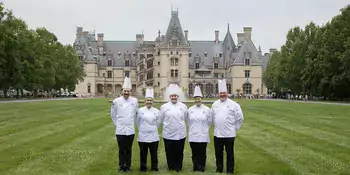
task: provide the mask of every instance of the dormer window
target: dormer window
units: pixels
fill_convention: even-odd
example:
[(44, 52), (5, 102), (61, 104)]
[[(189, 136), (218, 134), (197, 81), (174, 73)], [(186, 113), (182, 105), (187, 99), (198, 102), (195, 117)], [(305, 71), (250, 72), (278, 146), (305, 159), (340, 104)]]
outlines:
[(207, 57), (207, 52), (206, 53), (205, 51), (204, 56)]
[(218, 65), (218, 63), (214, 63), (214, 67), (216, 70), (219, 66)]
[(199, 69), (200, 65), (198, 62), (196, 63), (195, 64), (195, 68), (198, 69)]
[(179, 55), (179, 51), (176, 51), (176, 55)]
[(222, 56), (222, 52), (220, 52), (219, 55), (220, 59)]
[(172, 52), (171, 50), (170, 55), (173, 55), (173, 51)]
[(121, 52), (118, 52), (118, 57), (121, 57)]
[(130, 65), (130, 61), (129, 60), (125, 60), (125, 66), (129, 67)]
[(250, 59), (249, 58), (245, 58), (244, 61), (244, 65), (248, 66), (249, 64), (250, 66)]
[(135, 56), (136, 58), (136, 53), (135, 52), (132, 53), (134, 58)]
[(103, 52), (103, 56), (106, 56), (106, 52)]
[(192, 52), (189, 52), (189, 57), (192, 57)]
[(112, 66), (112, 60), (110, 59), (108, 60), (107, 61), (107, 66)]

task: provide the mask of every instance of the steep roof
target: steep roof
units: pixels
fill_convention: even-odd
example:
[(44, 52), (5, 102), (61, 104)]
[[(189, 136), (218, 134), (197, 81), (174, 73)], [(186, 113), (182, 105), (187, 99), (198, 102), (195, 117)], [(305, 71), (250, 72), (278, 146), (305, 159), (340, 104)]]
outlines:
[[(160, 30), (158, 33), (158, 38), (154, 41), (144, 41), (144, 47), (155, 47), (156, 44), (160, 43), (164, 46), (166, 46), (174, 41), (183, 46), (189, 46), (191, 56), (189, 59), (189, 68), (195, 68), (196, 59), (199, 59), (201, 64), (207, 68), (212, 68), (216, 58), (220, 68), (233, 65), (244, 65), (244, 59), (248, 52), (252, 54), (251, 64), (256, 65), (262, 65), (266, 68), (267, 63), (269, 59), (269, 55), (262, 55), (256, 48), (251, 39), (245, 38), (243, 43), (237, 47), (230, 31), (230, 26), (228, 25), (224, 40), (222, 42), (208, 41), (187, 41), (186, 39), (180, 23), (178, 11), (171, 11), (171, 18), (165, 35), (160, 36)], [(123, 67), (125, 58), (130, 58), (130, 67), (136, 67), (137, 57), (133, 57), (133, 53), (137, 52), (139, 45), (137, 41), (103, 41), (103, 50), (108, 55), (112, 55), (111, 59), (113, 60), (113, 66), (119, 67)], [(81, 32), (84, 33), (75, 39), (76, 50), (78, 54), (86, 54), (86, 59), (92, 61), (98, 59), (98, 48), (95, 34)], [(108, 57), (101, 57), (98, 61), (100, 66), (106, 66)]]
[(224, 62), (224, 66), (229, 66), (235, 56), (236, 48), (235, 50), (236, 46), (235, 44), (232, 36), (230, 32), (229, 24), (228, 23), (227, 30), (223, 43), (223, 50)]
[(175, 41), (177, 40), (178, 41), (180, 45), (186, 45), (187, 43), (187, 41), (184, 35), (181, 25), (178, 15), (178, 11), (172, 11), (171, 16), (171, 18), (168, 26), (167, 31), (165, 35), (165, 39), (163, 43), (166, 44), (170, 43), (169, 42)]
[(257, 50), (256, 49), (251, 40), (247, 40), (249, 41), (243, 43), (243, 44), (240, 48), (233, 63), (235, 65), (244, 65), (244, 59), (248, 57), (249, 57), (249, 53), (251, 54), (250, 63), (253, 65), (260, 65), (261, 63), (260, 56), (261, 56)]

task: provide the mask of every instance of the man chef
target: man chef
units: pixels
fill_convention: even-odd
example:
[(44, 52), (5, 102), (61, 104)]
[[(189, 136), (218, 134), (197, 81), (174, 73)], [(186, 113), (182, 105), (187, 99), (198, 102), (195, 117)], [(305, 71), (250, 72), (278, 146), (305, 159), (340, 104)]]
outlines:
[(239, 104), (229, 99), (228, 100), (226, 81), (225, 79), (218, 81), (218, 85), (219, 95), (220, 99), (214, 102), (212, 105), (211, 111), (213, 119), (214, 127), (214, 142), (216, 162), (216, 171), (222, 174), (223, 170), (223, 151), (225, 147), (227, 158), (227, 162), (226, 166), (227, 170), (227, 173), (234, 173), (234, 143), (236, 135), (236, 131), (240, 129), (242, 125), (243, 121), (243, 113), (241, 108)]
[(182, 170), (183, 160), (183, 154), (186, 136), (186, 126), (185, 121), (187, 117), (187, 107), (185, 104), (178, 101), (179, 95), (181, 90), (178, 86), (174, 84), (170, 84), (167, 90), (169, 94), (170, 101), (162, 105), (160, 109), (160, 115), (163, 126), (162, 136), (164, 140), (165, 149), (168, 168), (171, 171), (176, 171), (178, 172)]
[(153, 107), (152, 107), (154, 96), (154, 90), (147, 88), (145, 92), (145, 106), (138, 109), (137, 114), (136, 121), (138, 128), (138, 141), (140, 152), (140, 171), (143, 172), (147, 171), (147, 158), (148, 150), (150, 150), (151, 158), (151, 171), (158, 171), (158, 160), (157, 155), (159, 139), (158, 128), (161, 121), (159, 117), (159, 110)]
[(189, 108), (188, 113), (188, 117), (189, 133), (188, 137), (192, 153), (193, 170), (203, 172), (205, 171), (206, 159), (207, 158), (206, 153), (207, 143), (210, 142), (209, 135), (209, 129), (212, 123), (211, 113), (210, 112), (210, 108), (202, 104), (202, 95), (201, 90), (199, 86), (195, 86), (194, 93), (195, 103), (196, 104)]
[(111, 117), (116, 128), (116, 136), (118, 144), (119, 162), (119, 167), (121, 172), (130, 172), (132, 153), (132, 146), (134, 138), (135, 133), (134, 120), (136, 116), (136, 113), (138, 109), (138, 100), (130, 95), (131, 87), (131, 81), (129, 77), (125, 77), (123, 87), (123, 95), (113, 100), (113, 103), (111, 109)]

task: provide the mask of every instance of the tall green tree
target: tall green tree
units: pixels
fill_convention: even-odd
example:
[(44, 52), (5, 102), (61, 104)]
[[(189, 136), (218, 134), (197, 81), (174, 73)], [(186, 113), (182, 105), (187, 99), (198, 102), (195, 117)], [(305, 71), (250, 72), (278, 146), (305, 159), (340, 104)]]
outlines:
[(281, 47), (281, 51), (273, 55), (263, 76), (265, 85), (276, 92), (281, 92), (290, 91), (296, 94), (308, 94), (331, 99), (342, 99), (350, 97), (350, 10), (350, 6), (341, 9), (341, 14), (336, 16), (329, 22), (322, 26), (318, 26), (312, 22), (306, 25), (304, 29), (297, 27), (292, 28), (288, 33), (286, 43)]

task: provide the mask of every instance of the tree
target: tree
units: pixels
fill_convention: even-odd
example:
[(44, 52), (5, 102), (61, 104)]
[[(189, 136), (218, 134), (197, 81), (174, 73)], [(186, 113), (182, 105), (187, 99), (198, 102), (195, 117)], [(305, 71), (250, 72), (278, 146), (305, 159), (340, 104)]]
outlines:
[(68, 45), (62, 45), (54, 34), (44, 28), (40, 28), (33, 30), (29, 30), (26, 24), (23, 20), (16, 18), (10, 10), (5, 10), (4, 4), (0, 3), (0, 86), (0, 90), (4, 91), (5, 97), (9, 89), (17, 89), (17, 97), (24, 89), (33, 92), (35, 97), (39, 91), (45, 91), (49, 94), (54, 90), (68, 89), (73, 92), (78, 81), (82, 81), (85, 74), (83, 69), (80, 64), (79, 60), (72, 46)]
[(350, 97), (350, 74), (349, 70), (350, 64), (350, 6), (341, 9), (341, 14), (336, 16), (329, 22), (322, 26), (318, 26), (311, 22), (302, 29), (299, 27), (292, 28), (288, 33), (286, 43), (281, 47), (281, 51), (273, 54), (263, 75), (264, 84), (270, 89), (277, 93), (283, 93), (290, 92), (296, 94), (308, 94), (323, 97), (326, 99), (342, 99)]

